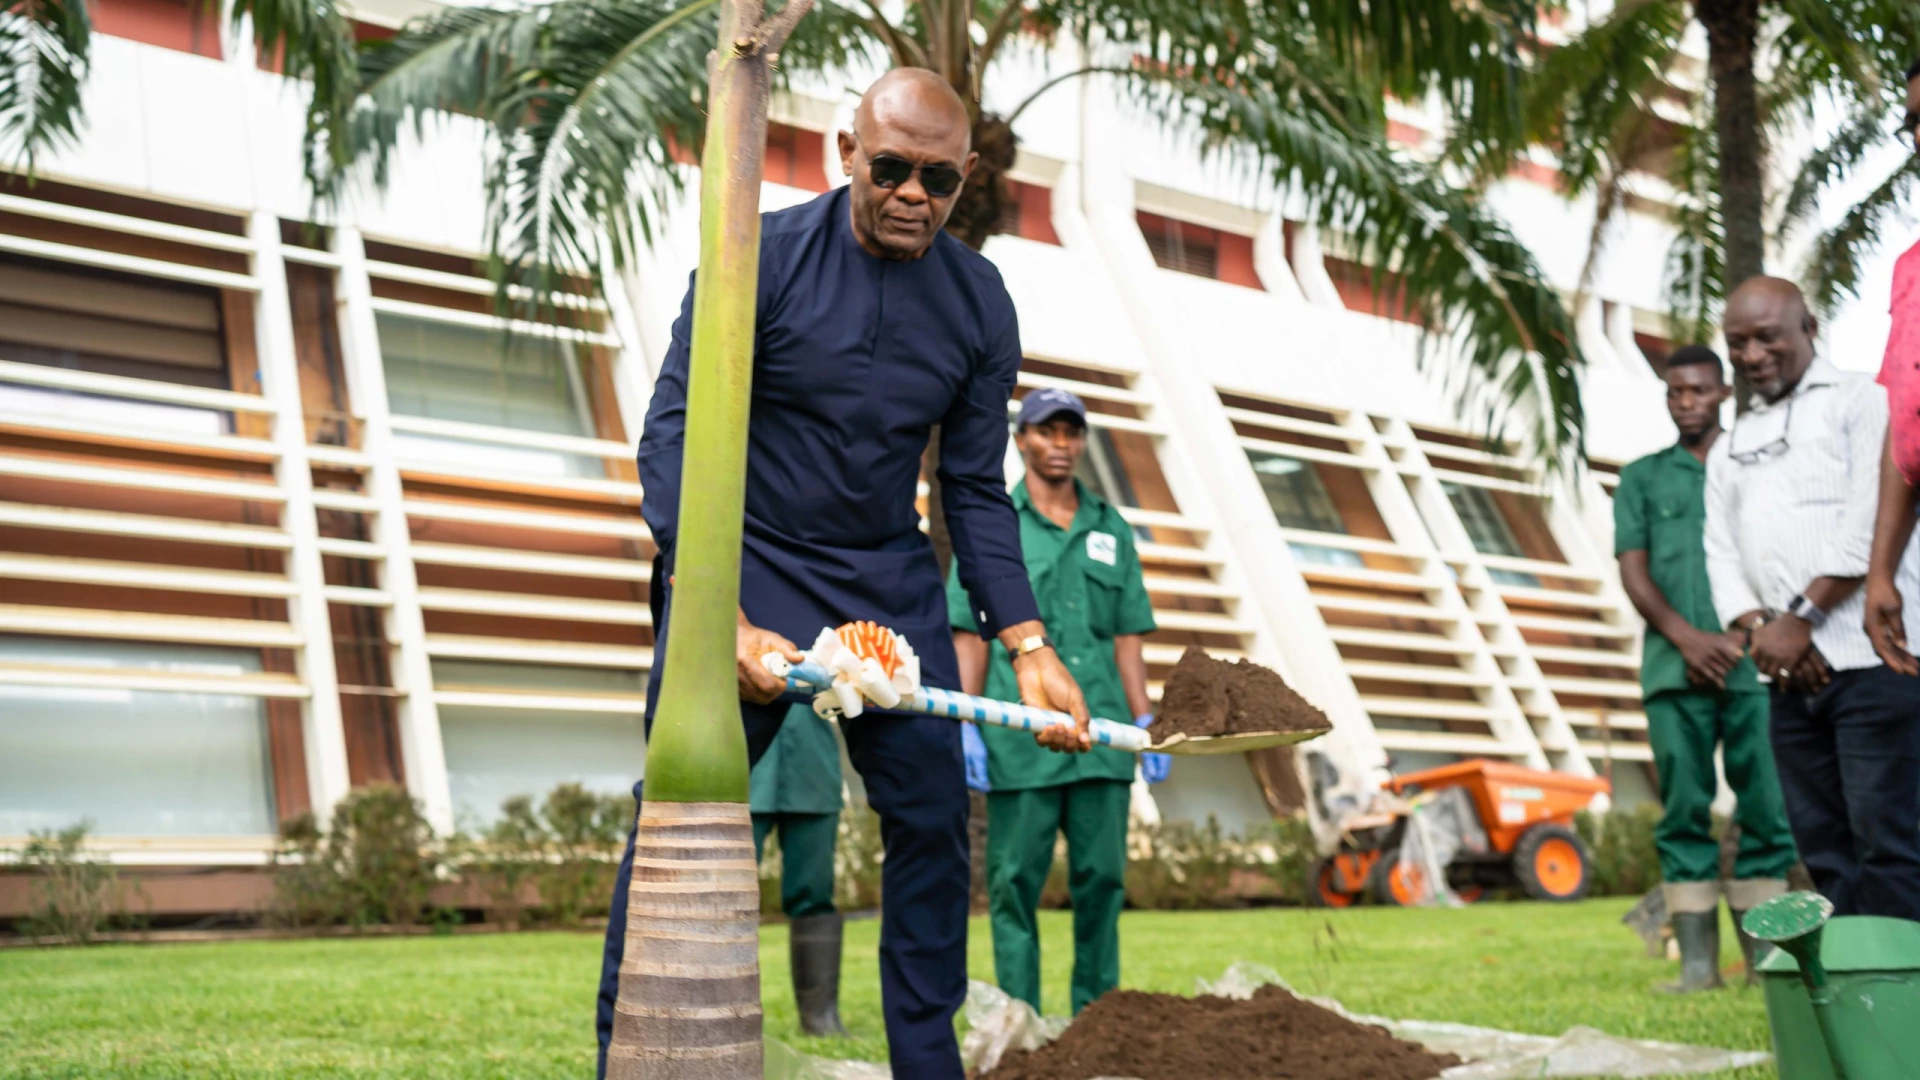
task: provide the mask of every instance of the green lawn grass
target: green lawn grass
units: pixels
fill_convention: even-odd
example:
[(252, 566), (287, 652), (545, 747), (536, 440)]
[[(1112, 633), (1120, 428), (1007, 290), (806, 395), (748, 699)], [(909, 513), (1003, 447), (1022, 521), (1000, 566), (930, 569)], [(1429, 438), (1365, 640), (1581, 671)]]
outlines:
[[(0, 1077), (582, 1077), (592, 1072), (591, 1010), (601, 939), (581, 932), (396, 939), (350, 939), (0, 951)], [(1134, 912), (1123, 917), (1123, 983), (1129, 987), (1189, 993), (1197, 977), (1214, 978), (1236, 959), (1273, 966), (1303, 991), (1337, 997), (1356, 1012), (1462, 1022), (1553, 1035), (1580, 1023), (1627, 1036), (1766, 1050), (1769, 1039), (1760, 995), (1743, 989), (1675, 999), (1653, 992), (1674, 966), (1645, 958), (1637, 939), (1617, 921), (1631, 901), (1603, 900), (1576, 905), (1490, 904), (1464, 910), (1247, 911), (1212, 913)], [(801, 1040), (788, 984), (785, 927), (765, 927), (762, 952), (767, 1034), (822, 1056), (884, 1059), (875, 952), (877, 921), (850, 922), (842, 1004), (851, 1040)], [(1071, 956), (1070, 915), (1043, 914), (1046, 1006), (1064, 1012)], [(970, 947), (974, 977), (991, 977), (990, 942), (984, 920), (974, 920)], [(1717, 1074), (1714, 1080), (1758, 1080), (1775, 1074), (1767, 1068)], [(1728, 963), (1735, 961), (1730, 927), (1725, 933)]]

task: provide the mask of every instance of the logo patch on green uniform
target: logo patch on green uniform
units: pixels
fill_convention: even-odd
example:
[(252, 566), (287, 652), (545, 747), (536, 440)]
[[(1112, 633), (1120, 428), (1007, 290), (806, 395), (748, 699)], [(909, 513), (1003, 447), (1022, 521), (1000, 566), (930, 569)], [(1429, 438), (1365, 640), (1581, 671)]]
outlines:
[(1087, 554), (1090, 559), (1110, 566), (1117, 565), (1117, 539), (1113, 534), (1102, 532), (1090, 532), (1087, 537)]

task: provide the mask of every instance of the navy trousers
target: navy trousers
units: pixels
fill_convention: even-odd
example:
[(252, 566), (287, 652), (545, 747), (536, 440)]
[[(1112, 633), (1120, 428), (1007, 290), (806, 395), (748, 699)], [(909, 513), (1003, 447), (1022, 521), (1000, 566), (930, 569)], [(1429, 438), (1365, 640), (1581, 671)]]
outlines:
[(1800, 854), (1818, 890), (1833, 903), (1837, 915), (1881, 915), (1920, 921), (1920, 679), (1904, 677), (1883, 666), (1835, 673), (1833, 681), (1819, 693), (1776, 693), (1772, 696), (1771, 740), (1789, 820)]
[[(964, 781), (959, 724), (942, 718), (872, 712), (840, 723), (852, 764), (862, 777), (870, 804), (880, 817), (885, 857), (882, 866), (882, 920), (879, 952), (882, 1005), (893, 1075), (904, 1080), (964, 1080), (952, 1022), (965, 999), (969, 902), (968, 796)], [(624, 947), (634, 841), (631, 831), (615, 883), (606, 935), (597, 1007), (598, 1076), (604, 1079)], [(765, 706), (741, 703), (750, 761), (756, 764), (772, 743), (790, 705), (784, 701)], [(663, 670), (666, 611), (656, 603), (655, 622), (661, 629), (653, 670)], [(650, 687), (647, 723), (651, 726), (658, 679)], [(951, 685), (939, 672), (928, 676), (933, 685)], [(633, 788), (636, 805), (642, 800), (643, 782)], [(656, 583), (668, 577), (656, 571)]]

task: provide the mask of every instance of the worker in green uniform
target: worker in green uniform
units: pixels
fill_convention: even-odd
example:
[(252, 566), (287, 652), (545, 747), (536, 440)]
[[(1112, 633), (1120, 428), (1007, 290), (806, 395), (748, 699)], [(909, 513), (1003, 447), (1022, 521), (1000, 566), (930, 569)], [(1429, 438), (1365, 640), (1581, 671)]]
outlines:
[[(1668, 411), (1681, 436), (1677, 444), (1627, 465), (1615, 496), (1616, 550), (1623, 588), (1647, 623), (1641, 668), (1644, 706), (1663, 808), (1656, 839), (1669, 918), (1681, 951), (1682, 976), (1670, 990), (1685, 992), (1719, 987), (1719, 847), (1711, 833), (1711, 805), (1717, 790), (1715, 749), (1722, 751), (1727, 781), (1737, 796), (1738, 854), (1725, 894), (1737, 929), (1746, 910), (1785, 891), (1785, 876), (1797, 858), (1768, 736), (1769, 701), (1740, 635), (1721, 632), (1708, 578), (1704, 545), (1706, 456), (1721, 433), (1720, 410), (1730, 392), (1719, 357), (1705, 347), (1689, 346), (1672, 354), (1665, 375)], [(1739, 930), (1750, 976), (1762, 946)]]
[(833, 726), (805, 705), (794, 705), (789, 712), (772, 744), (751, 772), (750, 802), (756, 858), (761, 856), (768, 833), (778, 830), (781, 850), (781, 903), (790, 925), (790, 969), (802, 1032), (817, 1036), (847, 1036), (837, 1008), (842, 950), (842, 919), (834, 903), (835, 848), (843, 796), (840, 748)]
[[(965, 726), (963, 748), (969, 785), (987, 792), (987, 883), (997, 981), (1007, 994), (1040, 1009), (1038, 906), (1060, 832), (1066, 833), (1075, 948), (1070, 1004), (1076, 1013), (1119, 983), (1118, 919), (1123, 907), (1129, 798), (1137, 760), (1134, 755), (1099, 747), (1082, 754), (1059, 754), (1037, 745), (1029, 734), (1007, 728)], [(1090, 715), (1151, 724), (1141, 637), (1157, 628), (1130, 529), (1115, 508), (1074, 478), (1075, 467), (1087, 448), (1086, 406), (1070, 392), (1048, 388), (1027, 395), (1018, 417), (1015, 442), (1026, 464), (1026, 479), (1013, 490), (1026, 569), (1053, 645), (1083, 690)], [(979, 637), (974, 606), (954, 576), (949, 582), (949, 608), (964, 689), (1002, 700), (1019, 700), (1015, 677), (1004, 647)], [(1143, 755), (1150, 783), (1165, 778), (1166, 755)]]

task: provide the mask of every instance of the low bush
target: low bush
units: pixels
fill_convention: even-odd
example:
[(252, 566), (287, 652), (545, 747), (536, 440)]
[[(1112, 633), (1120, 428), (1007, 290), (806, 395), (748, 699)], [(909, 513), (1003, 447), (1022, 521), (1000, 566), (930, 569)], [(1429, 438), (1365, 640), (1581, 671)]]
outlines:
[(1250, 870), (1260, 865), (1255, 843), (1225, 833), (1216, 818), (1210, 815), (1204, 826), (1180, 822), (1137, 828), (1130, 840), (1130, 855), (1126, 878), (1128, 905), (1138, 908), (1188, 910), (1240, 907), (1245, 901), (1233, 888), (1236, 872)]
[(1646, 804), (1629, 809), (1615, 809), (1604, 815), (1581, 812), (1575, 816), (1576, 830), (1588, 847), (1593, 859), (1593, 884), (1591, 896), (1640, 896), (1662, 881), (1654, 833), (1662, 812), (1657, 805)]
[(90, 825), (84, 822), (61, 830), (38, 830), (30, 833), (28, 843), (18, 854), (17, 866), (35, 877), (36, 909), (17, 925), (22, 934), (52, 938), (68, 944), (90, 944), (100, 933), (132, 923), (124, 904), (124, 892), (114, 867), (84, 850)]
[(546, 831), (530, 796), (513, 796), (502, 803), (501, 816), (477, 837), (457, 834), (450, 846), (449, 859), (460, 868), (461, 878), (476, 888), (483, 900), (483, 915), (486, 921), (510, 930), (519, 929), (527, 918), (528, 908), (540, 875), (547, 865)]
[(442, 847), (424, 817), (418, 802), (402, 788), (378, 783), (354, 791), (337, 803), (328, 828), (322, 832), (310, 813), (285, 822), (276, 856), (276, 900), (271, 913), (274, 920), (286, 925), (315, 926), (342, 924), (359, 927), (383, 923), (407, 928), (419, 920), (442, 862)]
[(575, 782), (557, 786), (543, 801), (541, 815), (550, 838), (552, 857), (539, 876), (539, 892), (549, 918), (562, 925), (576, 925), (590, 915), (606, 915), (617, 868), (634, 815), (632, 798), (624, 793), (607, 797), (590, 792)]
[(515, 796), (503, 801), (499, 818), (477, 835), (459, 835), (453, 840), (451, 860), (462, 878), (479, 892), (487, 921), (512, 929), (531, 922), (573, 926), (607, 914), (618, 864), (634, 815), (633, 800), (628, 794), (601, 795), (573, 782), (555, 787), (536, 805), (531, 795)]

